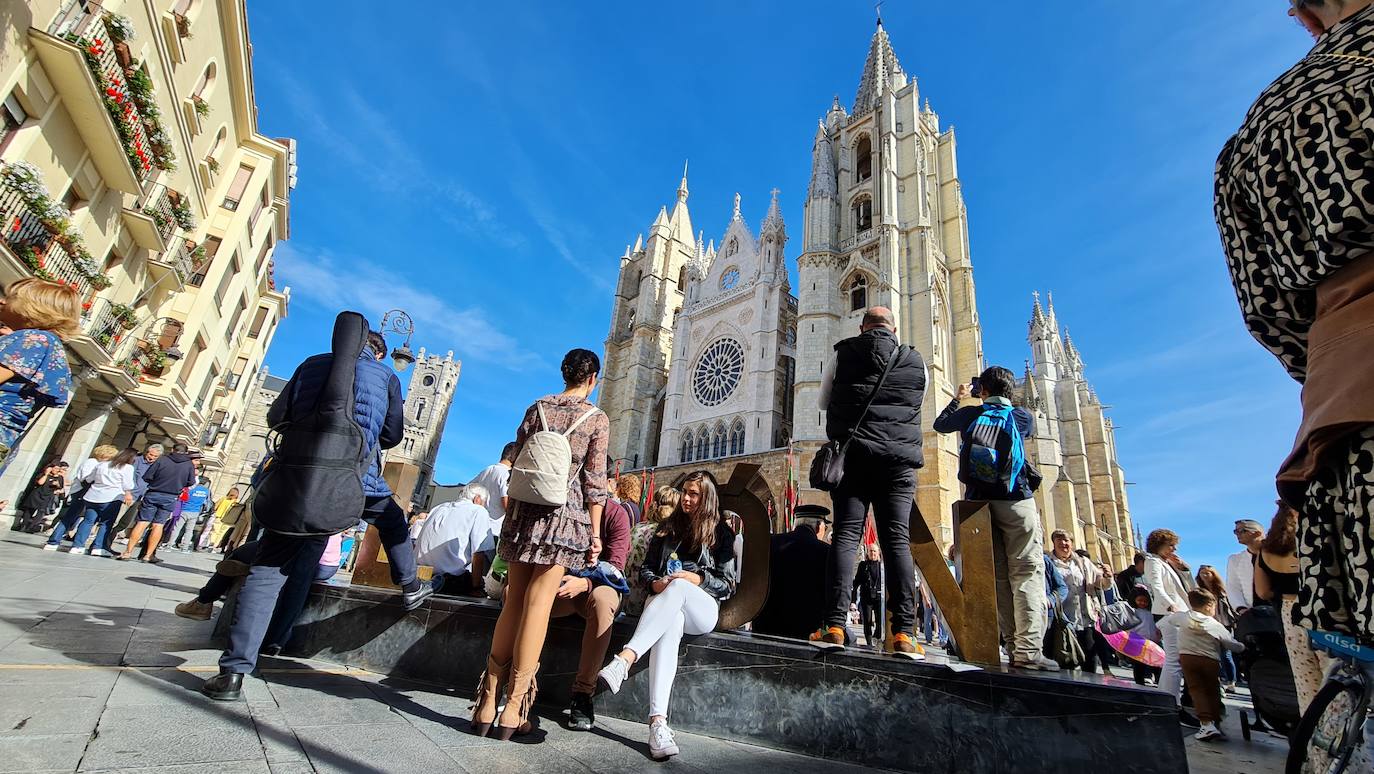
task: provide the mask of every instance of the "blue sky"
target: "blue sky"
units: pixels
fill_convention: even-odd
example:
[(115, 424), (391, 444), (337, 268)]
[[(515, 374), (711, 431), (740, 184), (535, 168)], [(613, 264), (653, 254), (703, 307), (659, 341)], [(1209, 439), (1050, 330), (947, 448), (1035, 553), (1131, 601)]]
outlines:
[[(292, 288), (292, 305), (267, 361), (279, 375), (326, 345), (329, 319), (345, 305), (372, 315), (401, 306), (417, 320), (416, 344), (463, 359), (463, 372), (440, 455), (439, 481), (462, 482), (495, 458), (532, 397), (559, 389), (557, 362), (569, 347), (603, 348), (619, 255), (673, 197), (684, 159), (691, 158), (691, 210), (696, 225), (718, 240), (739, 190), (746, 218), (757, 225), (775, 185), (792, 232), (787, 252), (794, 279), (813, 129), (834, 95), (851, 104), (875, 21), (871, 2), (544, 3), (452, 3), (413, 9), (349, 2), (322, 12), (312, 4), (254, 1), (249, 4), (261, 129), (300, 140), (300, 182), (293, 195), (292, 239), (277, 250), (278, 273)], [(1029, 353), (1025, 338), (1032, 290), (1051, 291), (1103, 402), (1111, 405), (1137, 523), (1145, 530), (1167, 525), (1183, 535), (1182, 553), (1195, 563), (1219, 563), (1230, 549), (1232, 519), (1272, 515), (1272, 473), (1289, 447), (1297, 420), (1297, 387), (1242, 329), (1210, 210), (1214, 156), (1260, 90), (1311, 45), (1278, 1), (1228, 0), (1069, 4), (1056, 13), (1043, 4), (920, 4), (909, 1), (884, 4), (884, 19), (898, 56), (946, 125), (956, 125), (986, 355), (1017, 370)]]

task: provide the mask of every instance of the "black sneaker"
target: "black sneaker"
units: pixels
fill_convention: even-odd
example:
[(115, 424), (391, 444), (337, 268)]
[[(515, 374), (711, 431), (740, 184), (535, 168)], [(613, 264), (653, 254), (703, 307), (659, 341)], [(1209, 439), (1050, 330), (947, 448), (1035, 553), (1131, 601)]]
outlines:
[(595, 713), (592, 695), (583, 693), (573, 693), (569, 709), (568, 729), (578, 731), (591, 731), (595, 722)]
[(1180, 725), (1192, 729), (1199, 729), (1201, 725), (1199, 720), (1185, 710), (1180, 709), (1178, 714)]

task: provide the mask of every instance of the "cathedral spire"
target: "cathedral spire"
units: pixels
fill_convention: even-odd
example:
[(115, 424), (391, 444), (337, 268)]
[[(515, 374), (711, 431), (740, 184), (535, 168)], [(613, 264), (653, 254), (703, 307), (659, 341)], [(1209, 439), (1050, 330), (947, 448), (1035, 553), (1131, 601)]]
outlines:
[(1042, 308), (1038, 291), (1033, 291), (1034, 301), (1032, 315), (1029, 325), (1029, 338), (1030, 342), (1049, 338), (1051, 331), (1049, 323)]
[(813, 146), (813, 170), (807, 195), (811, 198), (822, 196), (833, 198), (838, 196), (838, 181), (835, 165), (832, 144), (823, 121), (818, 121), (818, 126)]
[(771, 190), (772, 198), (769, 209), (761, 227), (761, 234), (766, 235), (770, 233), (775, 233), (782, 234), (785, 230), (785, 225), (780, 210), (778, 197), (780, 193), (779, 189), (775, 188)]
[(872, 38), (852, 111), (854, 115), (861, 115), (871, 111), (877, 106), (879, 99), (884, 92), (900, 89), (906, 85), (906, 76), (892, 48), (887, 34), (880, 21)]
[(683, 174), (677, 192), (677, 198), (679, 202), (685, 203), (688, 197), (688, 161), (685, 160)]

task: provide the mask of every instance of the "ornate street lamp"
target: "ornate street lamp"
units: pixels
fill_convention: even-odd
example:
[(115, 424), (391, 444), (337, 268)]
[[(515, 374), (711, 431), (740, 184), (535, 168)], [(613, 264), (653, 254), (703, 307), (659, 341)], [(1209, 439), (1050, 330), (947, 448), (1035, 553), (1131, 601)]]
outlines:
[(384, 335), (389, 332), (404, 335), (405, 340), (401, 347), (392, 350), (391, 355), (395, 369), (399, 371), (405, 371), (416, 359), (409, 346), (414, 327), (413, 319), (403, 310), (396, 309), (385, 312), (378, 331)]

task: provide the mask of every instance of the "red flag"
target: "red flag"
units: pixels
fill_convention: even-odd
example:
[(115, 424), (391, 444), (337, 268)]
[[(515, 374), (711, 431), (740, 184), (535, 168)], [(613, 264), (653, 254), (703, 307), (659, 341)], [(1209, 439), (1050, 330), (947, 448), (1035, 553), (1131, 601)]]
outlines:
[(877, 544), (877, 536), (875, 524), (871, 515), (866, 518), (862, 542), (864, 546), (868, 546)]

